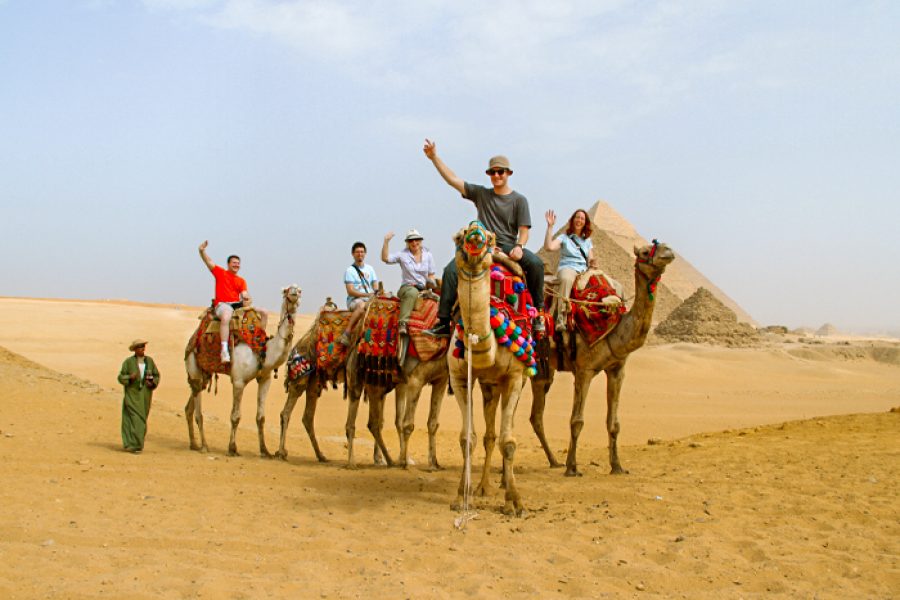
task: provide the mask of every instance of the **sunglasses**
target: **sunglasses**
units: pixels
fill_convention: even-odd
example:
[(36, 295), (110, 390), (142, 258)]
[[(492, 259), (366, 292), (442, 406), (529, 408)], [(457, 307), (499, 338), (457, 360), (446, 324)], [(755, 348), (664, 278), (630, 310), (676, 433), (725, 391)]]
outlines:
[(487, 175), (491, 176), (498, 175), (496, 176), (502, 175), (508, 172), (508, 169), (490, 169), (486, 171)]

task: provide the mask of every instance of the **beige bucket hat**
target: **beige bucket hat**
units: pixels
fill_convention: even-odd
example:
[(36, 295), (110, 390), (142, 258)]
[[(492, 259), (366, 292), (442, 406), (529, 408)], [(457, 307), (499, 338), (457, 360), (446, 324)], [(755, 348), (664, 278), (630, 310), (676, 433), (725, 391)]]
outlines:
[(138, 347), (147, 345), (147, 341), (141, 338), (138, 338), (131, 342), (132, 343), (128, 346), (129, 351), (133, 351)]

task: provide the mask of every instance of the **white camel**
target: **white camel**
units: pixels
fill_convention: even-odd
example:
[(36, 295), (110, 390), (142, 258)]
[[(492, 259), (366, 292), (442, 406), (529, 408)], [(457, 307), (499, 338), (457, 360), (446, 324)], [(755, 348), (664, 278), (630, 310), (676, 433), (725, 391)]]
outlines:
[[(295, 283), (283, 289), (283, 299), (277, 331), (266, 343), (264, 357), (256, 353), (246, 344), (238, 342), (233, 349), (230, 375), (233, 389), (233, 402), (231, 414), (231, 428), (228, 455), (237, 457), (236, 432), (241, 415), (240, 406), (245, 387), (251, 381), (255, 379), (258, 385), (256, 418), (261, 456), (272, 457), (267, 449), (264, 438), (265, 402), (273, 371), (286, 361), (293, 336), (294, 316), (299, 306), (301, 290)], [(209, 384), (213, 374), (199, 368), (195, 350), (186, 354), (185, 364), (191, 395), (185, 407), (185, 416), (187, 420), (191, 449), (207, 452), (208, 448), (205, 436), (201, 406), (201, 393)], [(195, 415), (200, 437), (199, 446), (194, 435), (193, 422)]]

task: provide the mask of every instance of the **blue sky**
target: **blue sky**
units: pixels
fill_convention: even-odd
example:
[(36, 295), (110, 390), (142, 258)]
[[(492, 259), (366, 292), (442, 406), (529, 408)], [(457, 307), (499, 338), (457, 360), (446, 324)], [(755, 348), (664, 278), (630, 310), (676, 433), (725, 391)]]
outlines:
[(400, 270), (377, 260), (384, 232), (419, 228), (440, 265), (451, 257), (450, 235), (474, 216), (474, 209), (442, 182), (420, 150), (425, 136), (435, 140), (443, 160), (463, 178), (483, 184), (487, 157), (504, 152), (514, 164), (513, 187), (528, 196), (535, 226), (529, 247), (537, 251), (544, 232), (543, 212), (551, 207), (563, 216), (603, 198), (645, 235), (666, 241), (762, 323), (817, 326), (828, 321), (850, 331), (900, 330), (900, 272), (893, 248), (900, 208), (900, 2), (723, 2), (531, 1), (483, 3), (435, 0), (336, 2), (241, 0), (0, 0), (0, 246), (6, 258), (0, 295), (99, 298), (204, 304), (212, 294), (212, 280), (197, 255), (196, 246), (206, 238), (215, 261), (237, 252), (257, 304), (277, 309), (279, 287), (296, 281), (304, 288), (303, 312), (313, 312), (328, 295), (343, 298), (341, 279), (355, 239), (368, 244), (370, 261), (391, 289), (396, 289)]

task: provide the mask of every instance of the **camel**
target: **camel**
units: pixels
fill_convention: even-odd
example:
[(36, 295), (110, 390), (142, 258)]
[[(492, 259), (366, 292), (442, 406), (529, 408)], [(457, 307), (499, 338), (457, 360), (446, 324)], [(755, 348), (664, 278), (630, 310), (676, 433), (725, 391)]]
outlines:
[(348, 360), (348, 384), (350, 400), (346, 428), (348, 451), (348, 467), (354, 467), (353, 450), (353, 440), (355, 433), (355, 423), (360, 397), (364, 393), (369, 405), (368, 428), (376, 441), (376, 463), (380, 456), (389, 467), (395, 465), (385, 445), (382, 434), (384, 419), (384, 398), (394, 388), (396, 412), (395, 424), (400, 442), (399, 465), (405, 468), (409, 466), (408, 443), (414, 429), (415, 412), (422, 389), (429, 383), (432, 387), (428, 424), (429, 446), (429, 469), (436, 470), (441, 469), (436, 456), (436, 434), (440, 409), (449, 378), (445, 354), (441, 354), (426, 362), (407, 354), (401, 366), (404, 379), (395, 386), (391, 384), (359, 383), (355, 366), (357, 357), (355, 349)]
[[(231, 414), (231, 428), (228, 456), (238, 456), (236, 441), (236, 431), (241, 415), (240, 406), (245, 387), (254, 378), (258, 384), (256, 421), (258, 430), (260, 453), (263, 457), (272, 457), (266, 447), (264, 436), (265, 402), (273, 371), (286, 360), (293, 336), (294, 316), (299, 306), (301, 291), (296, 284), (283, 288), (283, 299), (278, 327), (275, 335), (266, 342), (264, 358), (255, 353), (249, 346), (241, 342), (237, 342), (231, 354), (232, 359), (230, 373), (233, 390), (233, 402)], [(198, 365), (196, 351), (186, 354), (185, 363), (191, 394), (185, 408), (185, 416), (187, 420), (191, 449), (207, 452), (208, 448), (205, 436), (201, 406), (201, 393), (210, 383), (212, 373), (202, 370)], [(200, 437), (200, 445), (196, 441), (193, 425), (195, 413)]]
[[(643, 345), (650, 330), (655, 303), (653, 290), (666, 268), (676, 257), (667, 244), (653, 244), (635, 248), (635, 299), (632, 307), (610, 333), (590, 347), (580, 333), (575, 332), (576, 356), (573, 367), (574, 377), (574, 394), (570, 425), (570, 441), (566, 462), (565, 476), (581, 476), (576, 459), (577, 442), (584, 423), (584, 408), (591, 381), (601, 371), (605, 371), (607, 380), (607, 413), (606, 426), (608, 434), (611, 475), (628, 473), (622, 467), (618, 456), (617, 439), (620, 429), (618, 414), (619, 397), (624, 377), (624, 369), (628, 356)], [(544, 433), (543, 416), (546, 395), (552, 385), (557, 357), (557, 352), (551, 352), (549, 375), (545, 378), (532, 380), (533, 402), (530, 420), (552, 468), (561, 466), (551, 452)]]
[[(475, 491), (479, 495), (487, 495), (491, 455), (495, 442), (494, 424), (498, 402), (501, 406), (500, 445), (503, 459), (502, 484), (505, 488), (504, 514), (522, 516), (524, 508), (514, 477), (514, 457), (517, 443), (513, 435), (513, 421), (520, 394), (526, 377), (524, 364), (505, 348), (499, 348), (490, 323), (490, 268), (493, 261), (491, 252), (495, 245), (495, 235), (485, 229), (481, 223), (475, 221), (454, 236), (456, 244), (455, 258), (458, 275), (458, 300), (464, 331), (465, 358), (455, 358), (451, 352), (447, 356), (450, 378), (462, 415), (463, 426), (460, 435), (460, 446), (464, 456), (470, 455), (475, 443), (474, 435), (469, 438), (470, 416), (467, 404), (468, 360), (472, 362), (472, 378), (491, 387), (494, 393), (484, 396), (485, 434), (483, 440), (485, 455), (480, 482)], [(457, 496), (451, 508), (458, 510), (465, 505), (466, 483), (465, 468), (460, 479)], [(455, 332), (450, 347), (455, 345)]]

